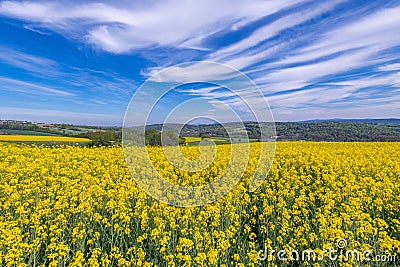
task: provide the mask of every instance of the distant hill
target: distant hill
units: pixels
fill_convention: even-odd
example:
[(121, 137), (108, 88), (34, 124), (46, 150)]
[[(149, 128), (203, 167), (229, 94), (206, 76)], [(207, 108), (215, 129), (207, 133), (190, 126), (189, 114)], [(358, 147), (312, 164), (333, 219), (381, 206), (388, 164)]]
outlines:
[[(318, 121), (296, 122), (275, 122), (276, 132), (276, 137), (278, 141), (336, 141), (349, 142), (380, 141), (396, 141), (400, 142), (400, 123), (394, 123), (400, 120), (396, 119), (387, 119), (383, 120), (374, 120), (374, 122), (369, 122), (360, 120), (355, 122), (345, 120), (341, 121)], [(182, 127), (181, 135), (184, 136), (196, 137), (202, 134), (205, 134), (211, 137), (229, 137), (223, 126), (219, 124), (208, 124), (206, 125), (186, 125)], [(260, 139), (260, 132), (259, 125), (254, 122), (246, 122), (244, 123), (249, 139)], [(161, 130), (163, 125), (157, 124), (147, 126), (146, 129), (152, 129)], [(165, 130), (176, 128), (180, 125), (164, 125)], [(265, 123), (261, 123), (261, 127), (269, 126)], [(233, 125), (228, 124), (230, 128)]]
[[(400, 119), (392, 118), (394, 119), (341, 119), (319, 120), (311, 120), (299, 122), (275, 122), (277, 141), (337, 141), (352, 142), (357, 141), (361, 142), (366, 141), (395, 141), (400, 142)], [(23, 131), (34, 131), (40, 133), (47, 133), (68, 136), (87, 137), (90, 133), (104, 129), (114, 131), (116, 134), (121, 132), (121, 127), (105, 127), (79, 126), (63, 124), (49, 124), (4, 120), (0, 120), (0, 134), (3, 130), (4, 134), (14, 132), (14, 130)], [(201, 135), (206, 135), (212, 137), (229, 137), (222, 124), (183, 125), (175, 124), (160, 125), (162, 124), (146, 125), (147, 130), (154, 129), (160, 131), (161, 129), (168, 130), (182, 128), (180, 136), (197, 137)], [(250, 139), (260, 140), (260, 131), (258, 123), (252, 122), (244, 122), (247, 133)], [(235, 128), (238, 123), (227, 123), (228, 127)], [(265, 123), (260, 123), (261, 127), (267, 127), (271, 124)], [(271, 135), (276, 133), (269, 131)]]
[(56, 135), (77, 137), (81, 135), (86, 135), (99, 130), (101, 127), (87, 126), (81, 126), (66, 124), (52, 124), (33, 122), (26, 121), (6, 120), (0, 120), (0, 134), (5, 134), (28, 135)]
[(280, 122), (276, 123), (276, 131), (277, 129), (278, 140), (291, 140), (320, 141), (341, 141), (346, 142), (381, 141), (400, 141), (400, 124), (388, 123), (378, 123), (337, 121), (331, 121), (329, 122), (295, 122), (291, 123), (285, 122)]
[(400, 119), (394, 118), (374, 119), (345, 119), (336, 118), (332, 119), (320, 119), (301, 121), (302, 122), (353, 122), (370, 123), (389, 124), (400, 124)]

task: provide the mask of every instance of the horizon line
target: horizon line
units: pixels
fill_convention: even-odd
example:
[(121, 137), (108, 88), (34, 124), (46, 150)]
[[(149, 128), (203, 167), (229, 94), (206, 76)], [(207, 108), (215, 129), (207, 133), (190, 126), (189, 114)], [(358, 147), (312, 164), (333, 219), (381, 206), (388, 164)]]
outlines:
[[(297, 120), (289, 121), (274, 121), (274, 123), (302, 123), (323, 122), (352, 122), (374, 120), (378, 121), (383, 120), (400, 120), (400, 116), (399, 118), (390, 117), (388, 118), (340, 118), (318, 119)], [(97, 124), (99, 125), (91, 124), (74, 124), (62, 122), (42, 122), (25, 120), (5, 119), (0, 119), (0, 122), (10, 121), (15, 122), (29, 123), (36, 124), (67, 125), (75, 126), (92, 127), (100, 127), (98, 128), (104, 127), (108, 128), (117, 127), (124, 127), (123, 123), (122, 125), (103, 125)], [(166, 125), (181, 124), (194, 126), (207, 125), (213, 125), (233, 123), (267, 123), (269, 122), (246, 121), (230, 121), (232, 122), (214, 123), (201, 123), (193, 124), (187, 123), (189, 124), (179, 123), (169, 123), (165, 124), (161, 123), (154, 123), (138, 126), (125, 126), (128, 127), (138, 127), (160, 125)]]

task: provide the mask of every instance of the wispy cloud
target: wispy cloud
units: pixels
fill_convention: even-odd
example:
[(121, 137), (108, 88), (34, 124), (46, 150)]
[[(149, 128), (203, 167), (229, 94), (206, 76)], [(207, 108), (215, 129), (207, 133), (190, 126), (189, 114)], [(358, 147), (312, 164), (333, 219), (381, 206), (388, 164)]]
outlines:
[(394, 64), (390, 64), (384, 65), (379, 67), (378, 69), (382, 71), (400, 71), (400, 63), (392, 63)]
[[(393, 33), (400, 22), (398, 14), (400, 7), (379, 11), (363, 19), (332, 30), (325, 34), (318, 40), (303, 48), (297, 49), (284, 53), (284, 59), (271, 62), (257, 67), (258, 71), (262, 74), (262, 70), (275, 69), (280, 69), (272, 75), (263, 77), (264, 81), (273, 76), (282, 76), (282, 80), (288, 74), (293, 76), (297, 75), (302, 80), (310, 80), (327, 75), (351, 69), (368, 66), (374, 64), (378, 64), (398, 58), (397, 54), (379, 55), (378, 52), (391, 48), (400, 44), (400, 36)], [(294, 63), (298, 65), (293, 67)]]
[(319, 78), (340, 73), (354, 69), (371, 65), (378, 61), (368, 60), (368, 56), (371, 56), (371, 50), (365, 49), (339, 56), (335, 58), (315, 63), (302, 65), (294, 67), (280, 69), (255, 79), (255, 81), (262, 85), (267, 94), (284, 90), (289, 90), (303, 87), (315, 83)]
[[(338, 25), (332, 25), (324, 32), (314, 25), (310, 29), (314, 30), (316, 35), (306, 46), (302, 36), (287, 40), (264, 42), (269, 39), (277, 38), (281, 31), (289, 29), (316, 17), (333, 8), (344, 1), (337, 1), (310, 7), (308, 11), (303, 10), (288, 14), (264, 26), (260, 27), (247, 37), (237, 42), (222, 48), (208, 55), (207, 59), (218, 60), (238, 68), (244, 68), (252, 76), (266, 95), (282, 92), (288, 92), (275, 97), (269, 97), (273, 106), (284, 105), (292, 108), (304, 106), (319, 106), (327, 103), (346, 102), (350, 96), (364, 88), (374, 86), (378, 87), (387, 86), (399, 87), (397, 74), (383, 77), (366, 78), (362, 72), (358, 71), (360, 77), (350, 80), (344, 77), (340, 83), (330, 83), (328, 87), (323, 84), (341, 74), (351, 75), (353, 71), (368, 67), (385, 65), (378, 67), (378, 71), (397, 70), (399, 64), (386, 64), (398, 58), (397, 54), (381, 52), (400, 44), (400, 35), (393, 34), (400, 23), (398, 14), (400, 7), (381, 9), (357, 20), (353, 18)], [(223, 97), (225, 93), (215, 91), (201, 90), (195, 94), (203, 94), (204, 96)], [(371, 91), (368, 96), (373, 99), (375, 95)], [(306, 32), (306, 36), (311, 37), (313, 32)], [(270, 58), (270, 62), (258, 64)], [(299, 89), (313, 86), (309, 89), (298, 90)], [(277, 54), (282, 55), (275, 60)]]
[(397, 100), (390, 102), (383, 102), (371, 100), (367, 101), (361, 105), (346, 105), (348, 106), (338, 105), (335, 109), (331, 106), (319, 107), (301, 107), (293, 108), (284, 106), (277, 108), (274, 114), (276, 121), (294, 121), (307, 120), (311, 118), (325, 119), (338, 118), (343, 118), (347, 119), (356, 118), (381, 118), (398, 117), (395, 115), (400, 113), (400, 108), (398, 104), (400, 100), (398, 97)]
[[(337, 82), (327, 83), (321, 86), (315, 88), (303, 89), (291, 92), (276, 94), (268, 97), (270, 104), (275, 110), (276, 117), (281, 120), (289, 120), (286, 115), (290, 114), (292, 120), (300, 120), (310, 118), (332, 118), (336, 117), (353, 118), (358, 116), (363, 109), (365, 114), (360, 117), (370, 117), (372, 118), (396, 116), (400, 110), (400, 73), (393, 74), (358, 78)], [(313, 114), (310, 110), (320, 110), (320, 113)], [(378, 115), (378, 112), (382, 114), (388, 112), (384, 115)], [(289, 112), (290, 109), (298, 112)]]
[(332, 85), (351, 86), (356, 88), (360, 88), (377, 87), (377, 88), (385, 86), (397, 87), (400, 88), (400, 72), (396, 72), (398, 73), (385, 74), (387, 75), (372, 76), (368, 77), (368, 76), (361, 77), (357, 79), (353, 79), (336, 82), (328, 83)]
[(333, 9), (337, 5), (345, 1), (344, 0), (324, 2), (315, 6), (309, 7), (304, 10), (290, 13), (261, 27), (257, 28), (254, 32), (247, 37), (237, 42), (210, 54), (207, 58), (214, 61), (222, 61), (227, 64), (235, 66), (237, 68), (241, 69), (259, 61), (266, 59), (263, 50), (264, 45), (259, 45), (276, 36), (285, 30), (289, 29), (305, 22)]
[(289, 64), (307, 62), (338, 53), (342, 53), (347, 51), (351, 52), (357, 49), (368, 50), (371, 57), (375, 53), (391, 47), (396, 46), (400, 43), (400, 36), (394, 33), (400, 24), (400, 7), (395, 7), (378, 11), (364, 18), (341, 27), (335, 28), (324, 34), (321, 39), (309, 46), (291, 53), (283, 60), (276, 63), (279, 64)]
[(81, 37), (81, 33), (84, 32), (84, 37), (81, 41), (90, 43), (103, 50), (115, 53), (126, 53), (135, 49), (156, 46), (178, 46), (191, 48), (204, 47), (202, 43), (203, 39), (213, 33), (226, 30), (227, 26), (235, 30), (263, 17), (303, 1), (299, 0), (238, 2), (233, 3), (227, 0), (217, 1), (206, 0), (208, 1), (182, 1), (178, 3), (174, 1), (157, 1), (147, 6), (139, 6), (125, 2), (124, 6), (108, 3), (86, 3), (76, 4), (56, 2), (33, 2), (5, 1), (0, 4), (0, 14), (38, 24), (42, 27), (49, 28), (63, 33), (74, 39)]
[[(132, 92), (138, 87), (134, 80), (126, 78), (110, 70), (98, 70), (90, 68), (82, 68), (73, 66), (44, 57), (23, 52), (11, 47), (0, 46), (0, 63), (2, 63), (25, 71), (24, 75), (19, 77), (0, 77), (0, 90), (4, 90), (34, 94), (46, 94), (70, 96), (76, 96), (74, 100), (81, 98), (85, 99), (90, 103), (92, 99), (87, 99), (88, 91), (93, 93), (93, 103), (98, 103), (106, 101), (110, 103), (123, 101), (126, 102)], [(54, 87), (63, 88), (65, 89), (54, 89)], [(38, 80), (36, 78), (40, 78), (40, 82), (32, 80)], [(99, 97), (104, 99), (96, 99)], [(26, 81), (32, 78), (31, 81)]]
[(155, 82), (165, 83), (168, 82), (181, 83), (209, 81), (210, 82), (231, 79), (241, 74), (232, 68), (222, 64), (217, 64), (209, 63), (205, 62), (196, 62), (170, 67), (161, 71), (155, 74), (151, 80)]
[(62, 90), (51, 88), (33, 83), (19, 80), (12, 79), (4, 77), (0, 77), (0, 90), (6, 90), (15, 92), (19, 92), (31, 94), (38, 94), (51, 95), (66, 96), (70, 97), (75, 95), (71, 93), (63, 90)]
[(102, 70), (74, 67), (70, 67), (70, 69), (65, 71), (63, 75), (64, 77), (68, 77), (65, 81), (66, 85), (71, 87), (85, 95), (89, 94), (96, 99), (99, 97), (104, 98), (100, 101), (105, 101), (111, 103), (117, 101), (119, 104), (122, 99), (125, 103), (137, 88), (138, 84), (135, 80), (122, 76), (110, 70)]
[(24, 69), (24, 70), (38, 74), (42, 74), (45, 72), (47, 76), (51, 74), (58, 73), (58, 65), (59, 65), (56, 61), (43, 57), (34, 55), (16, 50), (9, 47), (0, 46), (0, 62), (10, 65), (17, 68)]
[[(400, 24), (400, 3), (396, 1), (360, 1), (333, 0), (328, 2), (303, 0), (233, 2), (228, 0), (216, 1), (158, 1), (143, 2), (95, 2), (6, 1), (0, 2), (0, 15), (23, 21), (25, 29), (44, 33), (53, 31), (61, 34), (78, 45), (86, 44), (85, 49), (94, 47), (95, 53), (102, 51), (131, 56), (139, 55), (144, 58), (142, 72), (137, 74), (137, 81), (151, 76), (168, 66), (183, 62), (208, 60), (227, 64), (248, 74), (259, 86), (270, 102), (278, 119), (303, 119), (319, 117), (348, 117), (353, 114), (370, 114), (360, 117), (396, 116), (400, 84), (399, 74), (400, 68), (400, 36), (397, 32)], [(0, 50), (0, 62), (27, 71), (36, 76), (62, 80), (76, 100), (91, 102), (101, 105), (113, 101), (120, 103), (127, 100), (139, 84), (111, 70), (83, 67), (75, 67), (7, 47)], [(193, 81), (193, 77), (206, 82), (222, 76), (231, 75), (219, 69), (199, 69), (195, 63), (189, 68), (176, 67), (159, 75), (155, 81), (181, 83)], [(243, 102), (224, 91), (210, 87), (182, 91), (182, 93), (213, 98), (228, 98), (226, 103), (239, 107)], [(37, 88), (28, 85), (27, 79), (23, 79), (19, 85), (10, 78), (4, 77), (0, 82), (5, 85), (6, 91), (19, 86), (28, 91), (62, 95), (63, 90), (39, 83)], [(370, 116), (375, 109), (379, 109), (376, 116)]]

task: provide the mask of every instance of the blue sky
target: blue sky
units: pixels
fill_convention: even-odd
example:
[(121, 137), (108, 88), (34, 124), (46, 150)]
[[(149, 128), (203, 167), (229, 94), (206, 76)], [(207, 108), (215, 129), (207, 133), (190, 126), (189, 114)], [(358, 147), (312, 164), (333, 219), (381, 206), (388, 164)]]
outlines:
[(259, 87), (268, 100), (276, 121), (289, 121), (334, 118), (379, 118), (400, 117), (400, 1), (313, 1), (291, 0), (269, 1), (210, 1), (153, 1), (0, 1), (0, 119), (14, 119), (35, 121), (101, 125), (121, 125), (126, 108), (131, 98), (140, 85), (153, 74), (166, 67), (189, 61), (211, 61), (229, 65), (248, 75)]

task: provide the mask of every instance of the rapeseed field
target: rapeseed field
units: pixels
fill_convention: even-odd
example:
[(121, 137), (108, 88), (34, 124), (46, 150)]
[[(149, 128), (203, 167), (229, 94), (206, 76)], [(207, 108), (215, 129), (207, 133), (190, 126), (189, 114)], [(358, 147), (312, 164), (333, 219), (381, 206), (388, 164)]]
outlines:
[[(18, 145), (9, 143), (0, 144), (0, 266), (249, 266), (291, 266), (295, 264), (310, 266), (393, 266), (397, 263), (385, 263), (373, 261), (359, 263), (354, 261), (339, 259), (333, 261), (327, 258), (294, 263), (293, 259), (280, 261), (275, 253), (265, 261), (260, 261), (260, 250), (284, 250), (288, 254), (294, 250), (300, 251), (312, 249), (321, 254), (323, 250), (337, 249), (337, 239), (346, 240), (346, 249), (363, 251), (370, 250), (375, 254), (400, 255), (400, 143), (334, 143), (278, 142), (273, 164), (263, 184), (254, 193), (249, 193), (248, 185), (254, 163), (251, 158), (242, 180), (225, 196), (213, 203), (198, 207), (182, 208), (167, 205), (152, 198), (138, 186), (127, 167), (122, 147), (94, 148), (67, 146), (54, 147)], [(207, 183), (221, 173), (226, 166), (228, 153), (219, 154), (212, 166), (206, 171), (190, 174), (168, 167), (162, 154), (162, 148), (147, 149), (151, 160), (174, 182), (187, 185)], [(195, 157), (199, 150), (193, 146), (179, 148), (189, 156)], [(139, 161), (135, 175), (147, 176), (149, 170), (141, 167)], [(230, 145), (220, 145), (220, 149), (230, 150)], [(261, 143), (251, 143), (254, 149)]]

